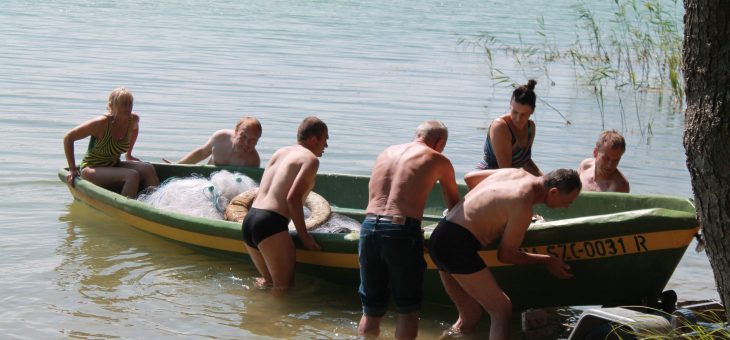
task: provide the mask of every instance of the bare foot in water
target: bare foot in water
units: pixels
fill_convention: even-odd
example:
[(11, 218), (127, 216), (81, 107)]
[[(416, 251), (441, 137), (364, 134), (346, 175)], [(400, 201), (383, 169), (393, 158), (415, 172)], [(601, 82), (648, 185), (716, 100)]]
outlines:
[(447, 339), (460, 338), (464, 336), (465, 335), (461, 331), (456, 329), (452, 326), (447, 329), (443, 332), (439, 338), (440, 339)]
[(273, 287), (273, 282), (267, 281), (265, 278), (261, 277), (257, 277), (254, 282), (255, 282), (256, 287), (260, 289), (268, 289)]
[(442, 333), (439, 339), (465, 338), (466, 339), (475, 338), (473, 332), (476, 325), (469, 327), (465, 327), (461, 319), (460, 319), (452, 325)]

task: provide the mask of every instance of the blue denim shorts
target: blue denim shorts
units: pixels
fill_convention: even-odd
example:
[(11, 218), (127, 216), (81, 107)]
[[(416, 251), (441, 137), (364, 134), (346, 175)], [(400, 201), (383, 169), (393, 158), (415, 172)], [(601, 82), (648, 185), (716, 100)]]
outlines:
[(380, 317), (386, 314), (391, 290), (398, 314), (408, 314), (420, 309), (423, 293), (422, 285), (426, 264), (423, 253), (424, 249), (423, 232), (419, 224), (397, 225), (385, 222), (378, 222), (366, 219), (363, 223), (360, 231), (359, 250), (359, 259), (361, 283), (359, 287), (359, 293), (363, 307), (363, 313), (368, 316)]

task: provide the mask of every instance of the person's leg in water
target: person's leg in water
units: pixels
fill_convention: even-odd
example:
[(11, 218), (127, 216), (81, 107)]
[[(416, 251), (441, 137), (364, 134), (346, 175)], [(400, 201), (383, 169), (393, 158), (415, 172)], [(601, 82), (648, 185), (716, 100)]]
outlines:
[(439, 271), (442, 283), (449, 297), (454, 303), (458, 312), (458, 320), (450, 327), (449, 331), (459, 334), (466, 334), (473, 331), (482, 317), (482, 308), (478, 301), (469, 295), (451, 275), (443, 271)]
[(287, 230), (274, 234), (259, 242), (258, 247), (270, 274), (274, 291), (281, 292), (288, 290), (294, 286), (294, 271), (296, 260), (296, 250), (292, 239)]
[[(452, 274), (452, 277), (456, 280), (466, 293), (477, 301), (488, 313), (490, 317), (490, 339), (509, 339), (510, 333), (509, 322), (512, 312), (512, 304), (507, 295), (503, 292), (491, 273), (488, 268), (485, 268), (473, 274)], [(474, 306), (462, 306), (460, 310), (466, 310)]]

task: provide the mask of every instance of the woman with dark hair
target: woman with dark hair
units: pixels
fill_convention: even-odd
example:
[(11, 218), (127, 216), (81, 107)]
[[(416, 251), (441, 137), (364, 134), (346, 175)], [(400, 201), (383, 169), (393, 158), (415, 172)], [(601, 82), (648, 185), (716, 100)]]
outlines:
[(530, 116), (534, 113), (536, 98), (534, 90), (537, 81), (530, 79), (526, 85), (520, 86), (514, 90), (511, 99), (509, 112), (493, 120), (488, 129), (487, 136), (484, 146), (484, 157), (477, 165), (477, 169), (522, 168), (536, 176), (541, 176), (542, 173), (531, 158), (532, 145), (535, 137), (536, 129), (534, 121), (530, 120)]

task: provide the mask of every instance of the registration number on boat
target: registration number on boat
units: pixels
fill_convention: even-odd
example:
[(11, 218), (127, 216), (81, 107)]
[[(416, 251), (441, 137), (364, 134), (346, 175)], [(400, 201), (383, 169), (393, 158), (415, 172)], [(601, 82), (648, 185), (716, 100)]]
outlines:
[(647, 252), (649, 250), (646, 244), (648, 240), (642, 235), (634, 235), (630, 236), (610, 238), (560, 244), (532, 247), (524, 247), (520, 249), (525, 252), (544, 254), (549, 254), (560, 258), (564, 260), (572, 260), (596, 258), (613, 256), (636, 253)]

